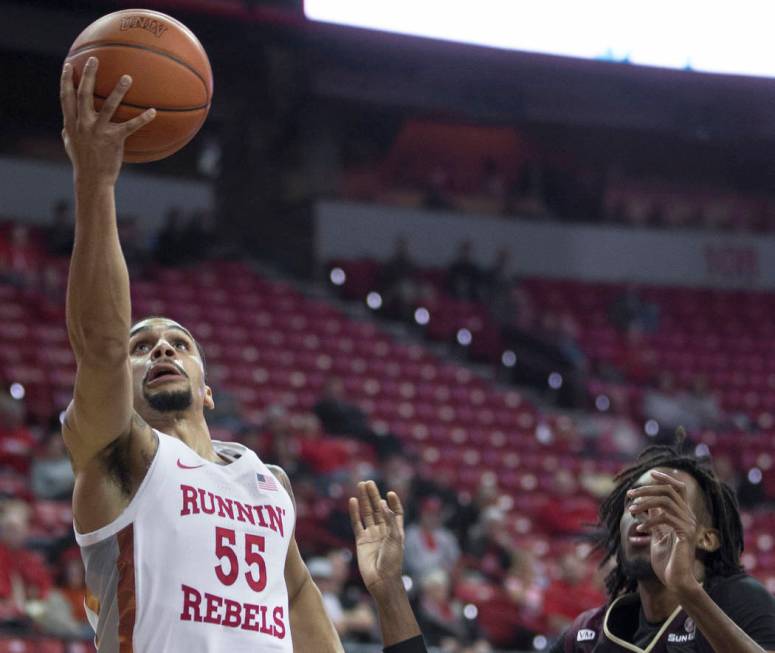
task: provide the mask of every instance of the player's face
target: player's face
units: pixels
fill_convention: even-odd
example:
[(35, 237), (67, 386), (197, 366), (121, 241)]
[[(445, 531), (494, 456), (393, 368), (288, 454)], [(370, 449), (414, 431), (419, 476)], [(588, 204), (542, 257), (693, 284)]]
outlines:
[[(626, 497), (624, 510), (620, 522), (621, 551), (623, 558), (622, 562), (637, 569), (641, 562), (650, 564), (650, 534), (643, 534), (636, 532), (635, 527), (646, 518), (643, 513), (633, 516), (628, 509), (631, 499)], [(697, 517), (705, 513), (702, 491), (694, 477), (684, 471), (657, 467), (656, 470), (672, 474), (686, 484), (688, 502)], [(632, 488), (655, 483), (650, 470), (636, 480)]]
[(149, 319), (135, 326), (129, 344), (133, 378), (135, 410), (147, 421), (160, 413), (179, 413), (191, 410), (201, 412), (204, 407), (213, 408), (212, 390), (205, 384), (203, 363), (193, 339), (186, 330), (174, 321), (165, 319)]

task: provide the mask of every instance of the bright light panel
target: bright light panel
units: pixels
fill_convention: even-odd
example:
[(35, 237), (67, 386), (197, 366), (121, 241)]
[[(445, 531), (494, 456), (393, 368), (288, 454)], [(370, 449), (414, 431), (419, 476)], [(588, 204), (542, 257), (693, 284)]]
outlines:
[(775, 41), (770, 32), (775, 20), (775, 4), (767, 0), (738, 0), (734, 3), (702, 0), (654, 0), (650, 2), (618, 0), (375, 0), (305, 0), (305, 14), (312, 20), (497, 48), (663, 67), (720, 73), (775, 77)]

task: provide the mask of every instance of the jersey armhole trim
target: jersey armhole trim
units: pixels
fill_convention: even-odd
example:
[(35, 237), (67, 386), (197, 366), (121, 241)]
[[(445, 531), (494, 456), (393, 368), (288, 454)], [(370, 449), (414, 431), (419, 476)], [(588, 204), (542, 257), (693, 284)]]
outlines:
[(139, 503), (145, 493), (158, 464), (164, 435), (154, 429), (153, 430), (158, 440), (158, 445), (152, 461), (134, 497), (118, 517), (113, 521), (97, 530), (86, 533), (79, 533), (74, 521), (73, 526), (76, 542), (81, 547), (93, 545), (103, 541), (113, 536), (134, 521), (138, 508)]

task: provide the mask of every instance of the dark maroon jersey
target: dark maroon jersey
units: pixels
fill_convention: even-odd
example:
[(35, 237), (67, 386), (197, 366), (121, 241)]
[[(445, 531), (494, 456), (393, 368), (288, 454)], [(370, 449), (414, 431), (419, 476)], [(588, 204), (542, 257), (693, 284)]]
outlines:
[[(718, 653), (709, 645), (686, 612), (680, 606), (663, 624), (649, 624), (643, 619), (638, 593), (618, 597), (609, 605), (590, 610), (579, 615), (552, 650), (565, 653), (697, 653)], [(706, 590), (717, 605), (745, 632), (765, 650), (775, 650), (775, 598), (756, 580), (743, 573), (726, 578), (719, 578), (706, 583)]]

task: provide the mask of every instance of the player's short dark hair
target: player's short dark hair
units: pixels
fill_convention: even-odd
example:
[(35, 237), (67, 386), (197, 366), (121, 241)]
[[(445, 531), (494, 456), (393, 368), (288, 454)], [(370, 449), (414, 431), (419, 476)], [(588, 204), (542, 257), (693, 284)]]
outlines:
[(742, 571), (740, 556), (744, 548), (743, 528), (735, 492), (717, 477), (708, 459), (700, 459), (686, 451), (683, 436), (679, 435), (674, 445), (656, 445), (648, 447), (639, 455), (635, 464), (619, 472), (615, 478), (616, 486), (600, 507), (596, 548), (604, 554), (601, 567), (613, 558), (618, 563), (606, 577), (605, 584), (610, 600), (622, 593), (635, 591), (637, 582), (625, 576), (622, 569), (620, 523), (625, 507), (626, 493), (639, 477), (653, 468), (662, 467), (681, 470), (692, 476), (697, 482), (703, 494), (712, 527), (719, 531), (720, 547), (717, 551), (707, 553), (704, 559), (707, 574), (713, 576), (729, 576)]
[(201, 360), (202, 361), (204, 376), (206, 379), (207, 371), (207, 365), (204, 347), (200, 343), (187, 328), (168, 317), (156, 315), (150, 315), (137, 320), (130, 328), (130, 337), (138, 325), (138, 324), (150, 320), (158, 319), (172, 321), (182, 327), (195, 344)]

